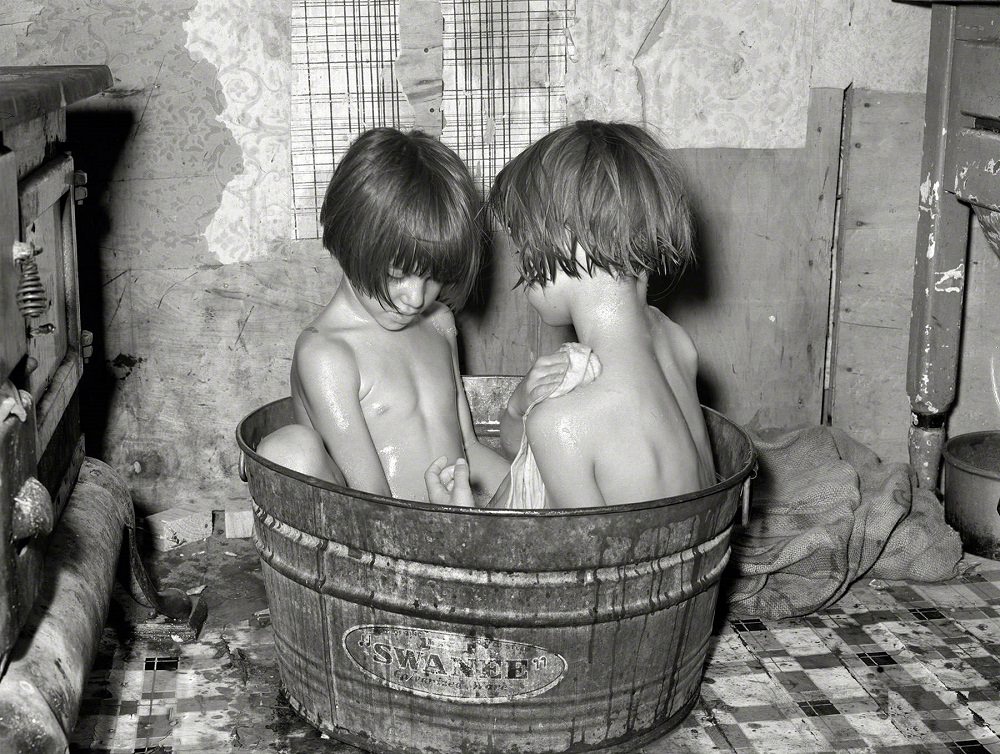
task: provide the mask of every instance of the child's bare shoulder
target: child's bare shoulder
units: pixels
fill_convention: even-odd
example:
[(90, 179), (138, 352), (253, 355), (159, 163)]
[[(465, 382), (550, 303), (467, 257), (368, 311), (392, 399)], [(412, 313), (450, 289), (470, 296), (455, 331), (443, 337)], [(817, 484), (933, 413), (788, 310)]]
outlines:
[(446, 305), (441, 302), (436, 302), (433, 306), (428, 309), (425, 315), (428, 321), (445, 337), (451, 339), (457, 338), (457, 327), (454, 315), (451, 309)]
[(698, 353), (694, 341), (684, 328), (654, 306), (648, 306), (647, 311), (647, 317), (653, 332), (655, 344), (668, 346), (676, 357), (683, 363), (693, 367), (697, 367)]
[(331, 327), (324, 327), (314, 322), (305, 328), (298, 336), (293, 353), (292, 368), (306, 386), (311, 382), (333, 378), (339, 381), (344, 378), (356, 378), (358, 373), (356, 352), (348, 337), (339, 329)]
[(540, 443), (551, 443), (553, 447), (564, 448), (570, 455), (589, 444), (589, 440), (615, 401), (592, 383), (562, 396), (540, 402), (530, 411), (525, 421), (525, 431), (529, 441), (534, 448)]

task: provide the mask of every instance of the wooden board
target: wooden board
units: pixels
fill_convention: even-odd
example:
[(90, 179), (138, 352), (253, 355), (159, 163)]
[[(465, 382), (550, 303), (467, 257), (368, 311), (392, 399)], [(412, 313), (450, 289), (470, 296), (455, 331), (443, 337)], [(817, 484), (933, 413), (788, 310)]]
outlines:
[(848, 95), (845, 121), (843, 178), (838, 247), (838, 299), (835, 311), (831, 387), (827, 410), (834, 426), (843, 428), (886, 459), (907, 460), (907, 433), (910, 411), (905, 383), (914, 250), (916, 235), (924, 111), (924, 95), (852, 90)]
[(0, 249), (5, 251), (0, 257), (0, 322), (6, 323), (0, 331), (0, 381), (5, 380), (26, 352), (26, 338), (23, 320), (16, 303), (16, 293), (21, 272), (10, 252), (14, 242), (19, 239), (17, 176), (16, 154), (10, 151), (0, 151)]
[[(831, 414), (833, 424), (846, 430), (888, 460), (906, 461), (910, 413), (905, 381), (912, 276), (919, 193), (924, 104), (922, 95), (855, 91), (849, 99), (839, 251), (839, 303), (837, 307)], [(1000, 399), (996, 395), (994, 380), (1000, 385), (1000, 326), (996, 313), (996, 293), (1000, 288), (1000, 259), (990, 250), (976, 221), (972, 220), (966, 281), (966, 295), (957, 400), (948, 425), (948, 436), (1000, 426)]]
[(504, 374), (509, 375), (524, 375), (537, 357), (557, 350), (561, 343), (573, 339), (572, 328), (553, 328), (542, 322), (527, 301), (521, 288), (513, 289), (518, 278), (513, 251), (506, 233), (499, 232), (494, 235), (494, 246), (481, 275), (478, 288), (465, 309), (458, 317), (461, 340), (464, 373), (476, 375)]
[(114, 84), (110, 69), (104, 65), (47, 66), (0, 66), (0, 128), (5, 130), (12, 125), (23, 123), (51, 111), (58, 110), (110, 87)]
[(977, 220), (973, 217), (967, 268), (961, 355), (956, 403), (948, 422), (948, 437), (955, 437), (962, 433), (1000, 428), (1000, 307), (997, 302), (1000, 289), (1000, 256), (989, 247)]
[(664, 302), (664, 310), (690, 332), (698, 347), (701, 361), (699, 390), (702, 401), (738, 421), (778, 427), (820, 423), (821, 413), (833, 226), (838, 172), (843, 93), (840, 89), (812, 89), (806, 148), (785, 150), (689, 149), (673, 153), (685, 172), (698, 222), (699, 263)]
[[(96, 387), (109, 393), (91, 396), (91, 403), (103, 406), (107, 421), (102, 437), (88, 433), (88, 450), (122, 471), (140, 516), (186, 503), (208, 510), (247, 504), (246, 485), (239, 481), (235, 427), (242, 417), (266, 402), (289, 395), (289, 366), (296, 336), (330, 299), (340, 279), (339, 268), (317, 241), (294, 243), (283, 258), (242, 265), (180, 267), (172, 269), (112, 268), (101, 271), (105, 333), (96, 343), (89, 370), (102, 360), (110, 379)], [(89, 433), (101, 418), (86, 414), (85, 431)]]

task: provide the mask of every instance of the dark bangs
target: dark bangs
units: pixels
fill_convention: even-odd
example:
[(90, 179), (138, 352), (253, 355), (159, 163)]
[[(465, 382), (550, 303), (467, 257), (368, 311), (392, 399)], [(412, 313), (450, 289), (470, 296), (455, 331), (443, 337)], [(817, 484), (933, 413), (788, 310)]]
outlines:
[(638, 277), (645, 273), (677, 277), (693, 259), (691, 216), (679, 173), (670, 162), (664, 149), (638, 126), (581, 121), (546, 135), (512, 160), (497, 176), (487, 202), (493, 213), (510, 234), (518, 256), (523, 283), (543, 285), (553, 280), (558, 269), (576, 278), (582, 273), (573, 262), (572, 251), (577, 242), (585, 252), (587, 273), (599, 268), (612, 274)]
[(441, 300), (457, 309), (466, 302), (483, 257), (483, 237), (480, 225), (481, 198), (467, 169), (458, 156), (435, 139), (419, 132), (404, 134), (393, 129), (375, 129), (360, 136), (338, 166), (326, 194), (321, 212), (324, 246), (337, 258), (349, 280), (359, 291), (388, 305), (388, 282), (390, 269), (395, 268), (404, 274), (427, 276), (442, 284)]

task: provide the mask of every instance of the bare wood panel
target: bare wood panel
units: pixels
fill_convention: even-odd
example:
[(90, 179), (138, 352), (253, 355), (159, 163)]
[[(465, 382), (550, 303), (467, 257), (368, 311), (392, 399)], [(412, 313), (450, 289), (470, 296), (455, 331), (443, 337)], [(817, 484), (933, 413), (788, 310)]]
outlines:
[(247, 502), (246, 488), (237, 474), (238, 452), (233, 433), (239, 420), (253, 409), (289, 394), (289, 369), (296, 337), (331, 297), (340, 280), (340, 269), (318, 241), (294, 242), (284, 258), (239, 265), (178, 267), (171, 269), (109, 268), (103, 271), (103, 296), (108, 325), (94, 351), (102, 351), (110, 375), (109, 422), (103, 437), (102, 458), (122, 471), (140, 514), (146, 514), (183, 504), (208, 509)]
[(25, 333), (15, 297), (20, 275), (19, 267), (14, 261), (11, 251), (13, 242), (17, 240), (18, 218), (18, 201), (16, 177), (17, 168), (16, 155), (10, 151), (4, 151), (0, 147), (0, 252), (0, 295), (0, 321), (9, 324), (0, 329), (0, 381), (5, 380), (25, 352)]
[(507, 233), (497, 232), (494, 237), (493, 249), (480, 279), (480, 287), (466, 308), (458, 317), (465, 373), (476, 375), (502, 374), (519, 375), (526, 373), (537, 357), (555, 351), (561, 343), (572, 339), (572, 328), (552, 328), (543, 323), (528, 303), (521, 289), (514, 289), (518, 276), (513, 251)]
[(958, 41), (955, 45), (953, 66), (962, 73), (957, 79), (956, 103), (961, 112), (967, 115), (991, 118), (1000, 118), (1000, 95), (996, 83), (996, 72), (1000, 70), (1000, 40), (990, 43)]
[[(952, 191), (961, 199), (1000, 212), (1000, 134), (984, 130), (962, 129), (950, 145), (954, 152), (953, 162), (955, 166), (954, 185), (943, 187)], [(996, 104), (1000, 107), (1000, 96)]]
[(908, 336), (923, 131), (924, 99), (922, 95), (852, 90), (847, 99), (838, 257), (838, 300), (835, 312), (832, 386), (829, 412), (833, 425), (844, 429), (885, 458), (902, 461), (907, 457), (906, 428), (911, 410), (905, 386)]
[(948, 436), (953, 437), (968, 432), (997, 429), (1000, 425), (1000, 307), (997, 302), (1000, 295), (1000, 256), (989, 247), (978, 221), (973, 216), (971, 230), (967, 268), (960, 368), (956, 402), (948, 423)]
[(949, 5), (957, 5), (956, 32), (956, 39), (972, 41), (1000, 41), (1000, 25), (997, 21), (995, 9), (979, 0), (962, 0), (958, 2), (950, 0)]
[[(19, 184), (21, 239), (30, 242), (41, 251), (34, 257), (48, 298), (48, 309), (43, 315), (30, 321), (32, 328), (51, 324), (55, 329), (49, 333), (38, 333), (29, 339), (28, 354), (39, 362), (37, 368), (28, 375), (28, 389), (38, 402), (67, 354), (67, 345), (66, 252), (73, 253), (73, 240), (64, 238), (63, 202), (72, 181), (73, 162), (70, 157), (62, 157), (52, 161), (29, 175)], [(77, 302), (73, 301), (70, 305), (75, 308)], [(75, 271), (75, 267), (70, 264), (69, 269)]]
[(700, 352), (700, 399), (740, 422), (755, 421), (768, 427), (819, 423), (821, 415), (833, 224), (839, 157), (843, 91), (836, 89), (814, 89), (811, 93), (807, 147), (791, 150), (692, 149), (675, 151), (674, 156), (685, 172), (698, 222), (699, 264), (664, 301), (663, 308), (692, 334)]
[[(921, 181), (920, 170), (924, 104), (921, 95), (855, 91), (848, 119), (852, 133), (845, 139), (844, 202), (841, 213), (840, 282), (832, 409), (833, 424), (847, 430), (886, 459), (907, 461), (906, 430), (910, 414), (905, 381), (916, 215)], [(996, 297), (1000, 286), (1000, 260), (989, 248), (977, 223), (973, 218), (966, 271), (966, 295), (957, 400), (948, 425), (948, 436), (1000, 426), (1000, 404), (994, 384), (1000, 389), (1000, 321), (997, 317)]]

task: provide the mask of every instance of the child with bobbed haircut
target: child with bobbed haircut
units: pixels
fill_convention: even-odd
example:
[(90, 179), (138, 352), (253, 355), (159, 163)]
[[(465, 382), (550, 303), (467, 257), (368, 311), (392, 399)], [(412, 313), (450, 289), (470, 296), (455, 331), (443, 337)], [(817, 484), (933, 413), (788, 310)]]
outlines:
[[(546, 324), (574, 326), (579, 343), (565, 345), (555, 354), (539, 358), (511, 396), (501, 423), (501, 444), (508, 456), (518, 452), (511, 469), (511, 484), (489, 505), (510, 508), (577, 508), (646, 501), (692, 492), (716, 483), (708, 435), (696, 391), (697, 352), (691, 339), (680, 326), (646, 303), (646, 289), (651, 273), (676, 280), (693, 260), (691, 216), (681, 180), (662, 146), (642, 128), (630, 124), (581, 121), (548, 134), (516, 157), (498, 174), (487, 204), (510, 235), (526, 296)], [(430, 469), (427, 481), (432, 500), (447, 501), (471, 500), (463, 469), (441, 464)]]
[(376, 128), (359, 135), (341, 159), (328, 186), (320, 214), (324, 245), (339, 262), (344, 275), (330, 302), (300, 334), (295, 345), (290, 377), (295, 423), (279, 429), (262, 440), (257, 451), (270, 460), (299, 473), (371, 493), (418, 501), (427, 499), (423, 474), (432, 460), (442, 455), (450, 462), (466, 458), (472, 482), (489, 496), (507, 473), (507, 462), (478, 442), (458, 369), (457, 332), (451, 307), (464, 304), (480, 266), (483, 250), (480, 195), (464, 163), (452, 150), (423, 132)]

